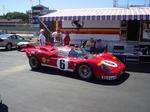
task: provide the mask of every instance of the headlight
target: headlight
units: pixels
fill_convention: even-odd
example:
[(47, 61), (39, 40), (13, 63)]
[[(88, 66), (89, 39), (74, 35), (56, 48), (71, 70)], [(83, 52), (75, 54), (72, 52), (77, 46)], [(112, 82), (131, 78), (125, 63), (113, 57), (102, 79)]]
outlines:
[(100, 66), (103, 71), (110, 73), (112, 73), (112, 70), (111, 70), (106, 66), (103, 64)]

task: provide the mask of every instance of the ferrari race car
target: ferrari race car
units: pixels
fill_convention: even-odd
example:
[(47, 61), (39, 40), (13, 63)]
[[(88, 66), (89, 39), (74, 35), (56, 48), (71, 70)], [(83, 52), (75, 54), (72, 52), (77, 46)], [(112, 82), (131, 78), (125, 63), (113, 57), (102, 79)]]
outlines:
[(39, 70), (41, 66), (46, 66), (56, 68), (65, 71), (77, 72), (77, 73), (82, 79), (87, 80), (88, 80), (94, 77), (106, 80), (114, 80), (116, 79), (124, 73), (125, 69), (125, 65), (114, 56), (110, 53), (106, 52), (99, 54), (90, 54), (86, 52), (83, 48), (79, 48), (72, 46), (61, 46), (57, 47), (43, 46), (37, 46), (33, 48), (29, 48), (25, 49), (26, 54), (29, 60), (29, 64), (33, 70)]

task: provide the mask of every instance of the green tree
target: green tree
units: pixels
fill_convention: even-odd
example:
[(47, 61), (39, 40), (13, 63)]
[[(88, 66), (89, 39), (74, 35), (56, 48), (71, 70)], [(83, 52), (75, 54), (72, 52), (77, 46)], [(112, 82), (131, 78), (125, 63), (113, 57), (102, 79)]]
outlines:
[(22, 19), (23, 21), (27, 21), (29, 17), (29, 15), (25, 13), (17, 12), (8, 12), (5, 16), (6, 19)]

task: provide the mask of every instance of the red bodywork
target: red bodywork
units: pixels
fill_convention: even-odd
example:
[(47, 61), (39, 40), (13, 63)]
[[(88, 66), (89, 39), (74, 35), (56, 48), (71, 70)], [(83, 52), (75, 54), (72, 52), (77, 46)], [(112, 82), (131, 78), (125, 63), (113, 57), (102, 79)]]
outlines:
[[(31, 48), (35, 48), (36, 44), (35, 46), (35, 43), (31, 43), (29, 42), (27, 43), (23, 44), (25, 43), (23, 43), (17, 46), (21, 47), (20, 48), (20, 51), (23, 51), (23, 53), (26, 49)], [(52, 43), (51, 42), (47, 42), (46, 45), (51, 46), (52, 46)]]
[(98, 78), (103, 79), (109, 80), (113, 80), (119, 77), (125, 69), (125, 65), (114, 56), (110, 53), (106, 52), (99, 54), (91, 54), (91, 56), (75, 57), (77, 56), (69, 56), (69, 49), (76, 49), (75, 47), (71, 46), (52, 47), (52, 46), (47, 45), (45, 46), (38, 46), (31, 48), (24, 49), (28, 57), (32, 56), (32, 55), (36, 56), (39, 60), (41, 64), (41, 65), (46, 66), (57, 68), (61, 70), (68, 71), (72, 71), (72, 72), (76, 71), (76, 70), (80, 64), (88, 64), (92, 69), (93, 75)]

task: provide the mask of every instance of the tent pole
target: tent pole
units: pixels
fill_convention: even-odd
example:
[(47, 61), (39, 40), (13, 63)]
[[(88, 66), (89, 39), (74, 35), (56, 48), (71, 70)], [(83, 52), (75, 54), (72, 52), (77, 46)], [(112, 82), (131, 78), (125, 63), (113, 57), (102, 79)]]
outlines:
[(41, 24), (45, 27), (48, 32), (51, 33), (51, 32), (44, 22), (43, 22), (39, 20)]

